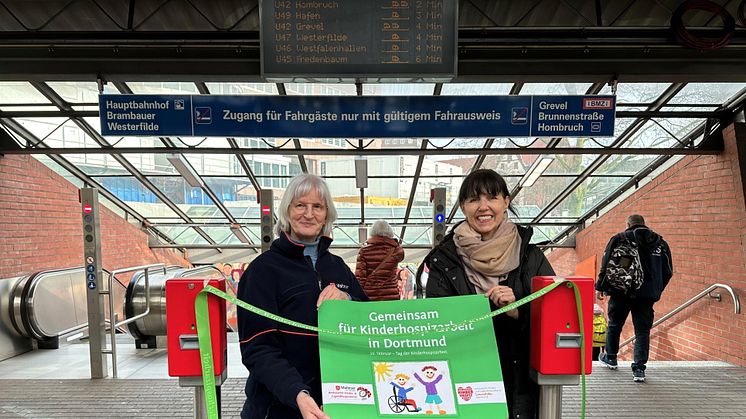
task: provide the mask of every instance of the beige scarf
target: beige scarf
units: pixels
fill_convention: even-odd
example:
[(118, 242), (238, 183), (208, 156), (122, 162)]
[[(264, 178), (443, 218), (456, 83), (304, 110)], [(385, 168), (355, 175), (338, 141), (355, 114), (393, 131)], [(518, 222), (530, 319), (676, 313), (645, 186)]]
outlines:
[(463, 263), (468, 280), (475, 285), (478, 293), (484, 293), (506, 278), (508, 273), (518, 267), (520, 259), (521, 238), (518, 233), (516, 225), (506, 218), (498, 227), (496, 234), (492, 239), (482, 241), (482, 236), (465, 221), (454, 229), (454, 240), (458, 254)]

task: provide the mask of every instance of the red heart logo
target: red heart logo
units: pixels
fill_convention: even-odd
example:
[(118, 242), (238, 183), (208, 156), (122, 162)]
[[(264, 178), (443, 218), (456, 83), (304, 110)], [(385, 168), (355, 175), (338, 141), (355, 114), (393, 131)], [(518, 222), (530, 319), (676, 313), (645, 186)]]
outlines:
[(338, 384), (336, 387), (337, 392), (339, 389), (340, 391), (340, 387)]
[(458, 387), (457, 392), (460, 397), (465, 401), (469, 401), (473, 395), (473, 390), (471, 386), (466, 386), (468, 387)]

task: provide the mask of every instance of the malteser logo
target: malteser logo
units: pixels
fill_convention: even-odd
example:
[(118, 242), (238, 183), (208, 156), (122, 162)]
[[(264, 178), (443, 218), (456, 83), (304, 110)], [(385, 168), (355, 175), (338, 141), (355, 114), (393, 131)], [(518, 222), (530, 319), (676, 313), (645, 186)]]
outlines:
[(583, 109), (613, 109), (613, 100), (610, 98), (583, 98)]

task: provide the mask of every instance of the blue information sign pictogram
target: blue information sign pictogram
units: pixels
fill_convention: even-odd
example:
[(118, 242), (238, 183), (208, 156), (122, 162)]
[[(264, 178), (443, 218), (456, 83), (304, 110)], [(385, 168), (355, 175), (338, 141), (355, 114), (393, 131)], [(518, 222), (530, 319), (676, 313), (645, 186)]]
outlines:
[(208, 124), (212, 122), (212, 112), (210, 107), (195, 107), (195, 123), (200, 124)]

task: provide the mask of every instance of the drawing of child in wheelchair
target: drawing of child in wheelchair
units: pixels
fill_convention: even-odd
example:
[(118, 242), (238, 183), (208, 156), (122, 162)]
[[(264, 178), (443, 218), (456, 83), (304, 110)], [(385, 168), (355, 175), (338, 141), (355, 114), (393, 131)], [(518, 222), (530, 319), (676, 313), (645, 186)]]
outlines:
[(395, 375), (395, 381), (391, 382), (393, 391), (393, 395), (388, 398), (388, 407), (395, 413), (402, 413), (405, 409), (409, 412), (418, 412), (423, 409), (418, 408), (416, 402), (412, 399), (407, 398), (407, 393), (415, 389), (413, 387), (405, 388), (406, 383), (407, 383), (410, 377), (405, 374), (399, 373)]

